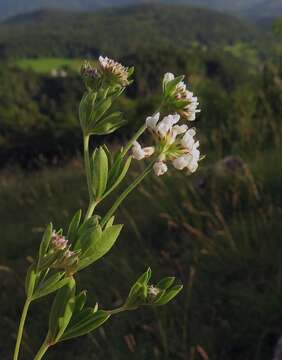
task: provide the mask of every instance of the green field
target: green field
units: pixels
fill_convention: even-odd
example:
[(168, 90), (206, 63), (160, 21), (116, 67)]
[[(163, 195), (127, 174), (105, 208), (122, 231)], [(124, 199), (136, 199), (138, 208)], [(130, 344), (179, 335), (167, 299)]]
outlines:
[(16, 63), (21, 69), (26, 70), (31, 69), (36, 72), (44, 74), (49, 73), (53, 70), (65, 69), (69, 69), (73, 71), (79, 72), (81, 64), (82, 64), (83, 60), (81, 59), (56, 58), (55, 58), (38, 58), (34, 59), (21, 59), (16, 62)]

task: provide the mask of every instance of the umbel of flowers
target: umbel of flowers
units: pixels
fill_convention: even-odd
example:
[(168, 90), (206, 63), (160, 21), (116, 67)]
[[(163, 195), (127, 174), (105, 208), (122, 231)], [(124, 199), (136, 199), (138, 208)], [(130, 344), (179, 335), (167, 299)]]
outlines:
[[(136, 132), (131, 139), (114, 154), (104, 145), (91, 150), (89, 141), (92, 136), (106, 135), (112, 133), (126, 123), (121, 112), (112, 110), (112, 105), (130, 83), (134, 70), (106, 57), (100, 56), (96, 67), (87, 62), (82, 67), (81, 73), (85, 84), (86, 90), (79, 106), (79, 116), (83, 137), (85, 170), (89, 197), (88, 208), (84, 211), (80, 209), (74, 214), (67, 228), (54, 231), (52, 223), (47, 226), (42, 238), (37, 257), (31, 265), (27, 273), (25, 285), (26, 299), (20, 321), (13, 360), (18, 360), (24, 327), (30, 304), (52, 293), (56, 294), (50, 310), (48, 331), (44, 340), (34, 359), (41, 360), (50, 348), (61, 342), (87, 334), (101, 326), (113, 316), (123, 312), (133, 310), (143, 306), (158, 306), (165, 305), (181, 291), (183, 285), (174, 285), (175, 277), (166, 277), (154, 284), (150, 283), (152, 274), (150, 269), (140, 276), (132, 286), (121, 307), (109, 310), (103, 309), (97, 304), (93, 307), (87, 305), (87, 291), (77, 292), (77, 273), (94, 264), (108, 253), (117, 241), (124, 225), (115, 223), (115, 213), (125, 198), (152, 172), (159, 176), (167, 171), (170, 164), (180, 170), (186, 169), (189, 174), (196, 171), (200, 159), (199, 142), (195, 140), (196, 131), (180, 121), (194, 120), (198, 111), (198, 100), (186, 88), (182, 76), (178, 77), (168, 73), (164, 76), (162, 101), (158, 112), (148, 117), (143, 125)], [(132, 158), (139, 160), (150, 158), (148, 166), (126, 187), (116, 197), (114, 201), (103, 213), (99, 206), (111, 193), (121, 186), (131, 166)], [(138, 139), (146, 130), (151, 134), (152, 144), (144, 148), (138, 143)]]
[(168, 169), (167, 163), (171, 163), (176, 169), (180, 170), (187, 169), (188, 174), (194, 173), (197, 170), (200, 159), (199, 142), (195, 140), (196, 130), (193, 128), (189, 128), (187, 124), (179, 124), (181, 117), (186, 120), (193, 121), (196, 119), (196, 114), (201, 111), (198, 108), (198, 99), (194, 96), (192, 92), (188, 91), (182, 77), (175, 78), (174, 74), (168, 73), (164, 75), (163, 84), (164, 107), (169, 109), (174, 113), (164, 116), (161, 120), (161, 115), (159, 111), (146, 119), (145, 126), (152, 135), (154, 146), (142, 148), (140, 144), (135, 140), (132, 150), (132, 155), (136, 160), (140, 160), (150, 156), (155, 155), (156, 161), (153, 166), (154, 172), (158, 177), (166, 173)]

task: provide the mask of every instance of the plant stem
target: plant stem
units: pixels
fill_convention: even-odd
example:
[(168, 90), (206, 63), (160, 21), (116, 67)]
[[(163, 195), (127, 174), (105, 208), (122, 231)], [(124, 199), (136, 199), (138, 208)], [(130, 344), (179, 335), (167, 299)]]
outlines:
[(155, 160), (154, 159), (148, 166), (132, 183), (128, 188), (124, 190), (104, 217), (101, 222), (102, 227), (107, 224), (107, 223), (117, 209), (123, 201), (139, 184), (151, 171)]
[(47, 343), (46, 339), (41, 346), (39, 350), (34, 359), (35, 360), (41, 360), (49, 348), (51, 346)]
[(97, 201), (94, 201), (93, 197), (92, 188), (91, 173), (91, 169), (89, 151), (89, 139), (90, 139), (89, 135), (84, 135), (84, 160), (87, 182), (89, 197), (89, 204), (85, 217), (84, 222), (89, 219), (92, 215), (94, 210), (98, 203)]
[(17, 360), (18, 359), (21, 342), (23, 334), (24, 327), (28, 311), (30, 304), (32, 300), (28, 298), (27, 298), (25, 303), (23, 309), (22, 313), (18, 330), (17, 339), (14, 353), (13, 360)]
[(89, 198), (90, 196), (90, 203), (92, 199), (93, 198), (91, 186), (91, 170), (89, 152), (89, 135), (84, 135), (84, 159), (86, 175), (88, 188)]
[(86, 215), (85, 216), (85, 221), (89, 219), (92, 215), (96, 206), (97, 206), (98, 202), (94, 201), (90, 202), (92, 201), (90, 201), (87, 211)]
[(125, 156), (130, 149), (133, 143), (143, 134), (146, 129), (146, 124), (144, 124), (134, 135), (128, 143), (124, 149), (122, 153), (122, 157)]

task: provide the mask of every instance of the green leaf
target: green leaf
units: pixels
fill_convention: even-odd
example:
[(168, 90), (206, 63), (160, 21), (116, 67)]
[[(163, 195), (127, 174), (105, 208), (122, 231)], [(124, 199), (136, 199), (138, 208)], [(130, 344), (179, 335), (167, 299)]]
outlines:
[(179, 292), (183, 289), (183, 286), (181, 285), (177, 285), (175, 286), (169, 290), (167, 290), (165, 294), (159, 300), (154, 303), (154, 305), (158, 305), (158, 306), (167, 304), (170, 301), (175, 297), (176, 297)]
[(185, 78), (184, 74), (183, 76), (179, 76), (174, 79), (170, 81), (165, 85), (164, 94), (166, 97), (171, 95), (175, 90), (177, 85)]
[(40, 245), (39, 254), (38, 264), (40, 264), (41, 261), (45, 254), (47, 253), (52, 236), (52, 231), (53, 231), (51, 222), (47, 227), (43, 235), (42, 240)]
[(69, 280), (68, 278), (63, 278), (65, 274), (64, 272), (60, 272), (52, 275), (48, 277), (41, 282), (40, 282), (35, 291), (33, 295), (33, 299), (38, 299), (42, 297), (46, 296), (58, 290), (67, 284)]
[(54, 300), (52, 306), (49, 319), (49, 327), (48, 340), (52, 343), (56, 343), (60, 339), (68, 325), (71, 319), (75, 305), (75, 280), (70, 277), (68, 283), (58, 291)]
[(100, 199), (104, 192), (106, 188), (108, 179), (108, 158), (106, 153), (103, 147), (99, 147), (93, 154), (92, 165), (93, 179), (92, 177), (93, 190), (95, 195), (97, 199)]
[(167, 277), (163, 279), (155, 286), (159, 289), (164, 290), (165, 290), (169, 288), (173, 283), (175, 281), (175, 277)]
[(78, 232), (78, 237), (74, 247), (74, 250), (81, 250), (81, 255), (86, 251), (94, 240), (95, 238), (100, 236), (102, 232), (102, 230), (99, 224), (99, 217), (95, 215), (96, 216), (93, 216), (80, 226)]
[(45, 270), (50, 267), (58, 260), (63, 256), (64, 252), (65, 251), (61, 250), (56, 252), (48, 254), (49, 255), (44, 256), (40, 262), (37, 266), (37, 270), (40, 271)]
[(112, 99), (110, 98), (108, 98), (106, 99), (99, 102), (101, 103), (97, 104), (97, 108), (92, 112), (91, 117), (91, 121), (90, 125), (91, 131), (91, 133), (95, 125), (96, 124), (98, 123), (107, 111), (108, 111), (112, 104)]
[(128, 71), (128, 77), (132, 76), (135, 70), (135, 69), (133, 66), (129, 68)]
[(81, 125), (83, 130), (87, 132), (88, 132), (91, 118), (91, 116), (95, 103), (97, 95), (97, 93), (92, 91), (89, 91), (84, 94), (79, 106), (79, 116)]
[(136, 282), (142, 284), (144, 287), (144, 285), (147, 286), (152, 274), (152, 272), (150, 268), (148, 268), (148, 270), (140, 276)]
[(63, 336), (62, 335), (61, 341), (70, 340), (68, 339), (74, 338), (85, 335), (93, 331), (99, 327), (104, 323), (110, 318), (111, 314), (105, 311), (101, 310), (98, 311), (94, 313), (90, 310), (89, 312), (84, 311), (86, 312), (79, 319), (68, 328)]
[(107, 228), (105, 228), (101, 236), (94, 241), (92, 245), (88, 250), (86, 255), (80, 261), (78, 265), (79, 270), (80, 270), (88, 266), (102, 257), (110, 250), (115, 243), (118, 237), (123, 226), (124, 225), (114, 225)]
[(73, 217), (69, 226), (68, 231), (67, 238), (71, 243), (75, 243), (77, 236), (77, 234), (79, 227), (81, 219), (82, 211), (80, 210), (78, 210)]
[(93, 134), (102, 135), (104, 135), (112, 133), (122, 126), (126, 124), (128, 122), (122, 117), (122, 113), (118, 112), (116, 112), (104, 118), (97, 124), (93, 130)]
[(89, 250), (91, 253), (91, 249), (95, 243), (99, 240), (102, 235), (102, 230), (101, 225), (97, 224), (93, 227), (92, 227), (84, 232), (82, 234), (78, 239), (75, 245), (75, 250), (81, 250), (80, 260), (88, 256)]
[(111, 171), (110, 175), (108, 176), (111, 176), (110, 180), (111, 184), (109, 188), (106, 192), (103, 197), (104, 197), (108, 196), (111, 192), (115, 190), (118, 185), (122, 182), (126, 175), (129, 169), (132, 159), (131, 155), (125, 162), (121, 162), (123, 163), (123, 166), (121, 167), (116, 167), (115, 171)]
[(76, 296), (75, 301), (75, 305), (74, 314), (81, 312), (84, 307), (85, 304), (87, 299), (86, 291), (85, 290), (80, 293), (80, 294)]
[(38, 275), (37, 271), (36, 273), (36, 268), (35, 264), (31, 264), (27, 272), (25, 283), (25, 290), (27, 298), (31, 298), (33, 294), (36, 282)]

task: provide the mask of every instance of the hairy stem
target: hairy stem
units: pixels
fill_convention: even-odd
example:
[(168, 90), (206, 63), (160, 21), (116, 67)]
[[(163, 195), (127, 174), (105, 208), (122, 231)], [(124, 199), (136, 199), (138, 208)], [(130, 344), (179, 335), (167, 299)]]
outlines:
[(28, 311), (30, 304), (32, 300), (30, 299), (26, 299), (26, 301), (24, 305), (22, 313), (18, 330), (17, 338), (14, 353), (13, 360), (17, 360), (19, 356), (19, 352), (21, 343), (22, 340), (24, 327)]
[(149, 165), (132, 183), (128, 188), (124, 190), (114, 203), (113, 205), (103, 218), (101, 222), (102, 227), (106, 225), (109, 220), (124, 200), (142, 181), (151, 171), (153, 167), (154, 161), (149, 164)]

